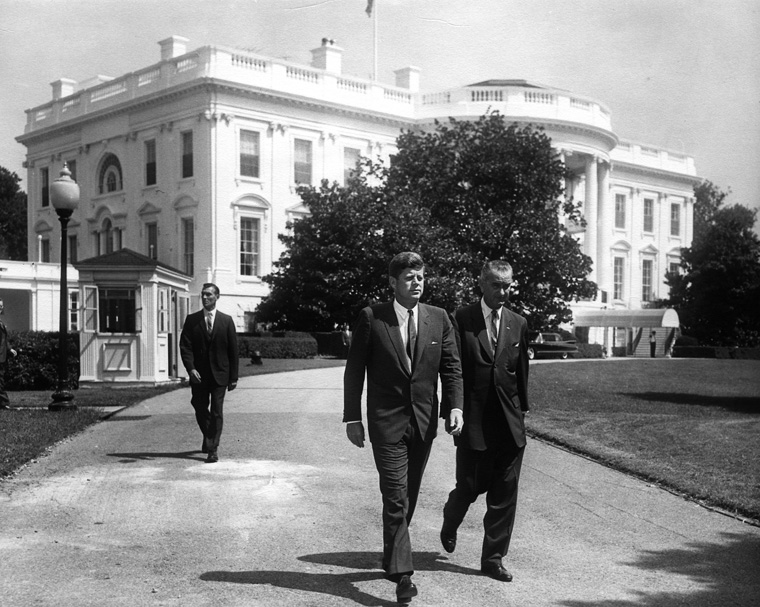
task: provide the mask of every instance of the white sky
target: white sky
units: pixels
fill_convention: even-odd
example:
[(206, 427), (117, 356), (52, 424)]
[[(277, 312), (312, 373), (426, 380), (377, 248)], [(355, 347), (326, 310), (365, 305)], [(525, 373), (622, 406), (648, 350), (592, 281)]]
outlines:
[[(621, 137), (694, 155), (698, 174), (733, 192), (727, 201), (760, 209), (760, 0), (376, 0), (379, 22), (379, 80), (394, 83), (393, 70), (410, 65), (420, 67), (422, 92), (454, 87), (489, 79), (526, 79), (595, 98), (611, 108), (614, 131)], [(159, 40), (174, 34), (189, 38), (188, 51), (207, 44), (244, 48), (266, 55), (307, 63), (322, 37), (332, 38), (344, 49), (343, 72), (368, 78), (372, 71), (372, 20), (365, 15), (366, 0), (0, 0), (0, 164), (26, 178), (21, 165), (26, 150), (14, 138), (24, 132), (25, 110), (51, 100), (50, 82), (65, 77), (82, 81), (98, 74), (116, 77), (159, 61)]]

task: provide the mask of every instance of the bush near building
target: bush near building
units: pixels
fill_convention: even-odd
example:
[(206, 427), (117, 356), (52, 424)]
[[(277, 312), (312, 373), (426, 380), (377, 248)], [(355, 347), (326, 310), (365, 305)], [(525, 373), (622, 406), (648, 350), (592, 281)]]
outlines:
[(242, 335), (238, 336), (238, 350), (241, 358), (252, 358), (257, 351), (260, 358), (297, 359), (313, 358), (318, 355), (317, 339), (307, 333), (287, 332), (276, 334), (269, 334), (265, 336)]
[[(59, 352), (58, 348), (59, 332), (29, 331), (9, 332), (9, 344), (18, 352), (17, 356), (8, 358), (6, 373), (6, 386), (8, 390), (18, 391), (25, 390), (47, 390), (57, 388)], [(69, 333), (67, 337), (68, 383), (67, 388), (76, 390), (79, 386), (79, 333)]]

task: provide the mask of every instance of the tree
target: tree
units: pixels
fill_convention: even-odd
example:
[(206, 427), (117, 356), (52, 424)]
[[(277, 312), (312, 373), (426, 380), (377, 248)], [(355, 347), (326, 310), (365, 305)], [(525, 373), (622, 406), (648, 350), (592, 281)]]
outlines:
[(21, 179), (16, 173), (0, 166), (0, 259), (27, 260), (27, 195), (18, 187)]
[(693, 336), (703, 344), (748, 346), (755, 345), (760, 341), (760, 311), (757, 303), (760, 299), (760, 240), (754, 230), (757, 211), (740, 205), (722, 206), (728, 194), (707, 181), (695, 188), (695, 230), (691, 247), (682, 250), (681, 266), (683, 273), (669, 273), (665, 280), (672, 289), (668, 303), (678, 310), (684, 334)]
[(503, 258), (513, 263), (518, 287), (513, 293), (512, 307), (528, 316), (534, 328), (555, 327), (570, 317), (565, 301), (595, 295), (596, 285), (586, 279), (592, 263), (560, 222), (560, 214), (580, 222), (579, 210), (573, 201), (562, 199), (566, 170), (543, 130), (509, 124), (496, 112), (471, 122), (451, 119), (447, 125), (436, 123), (433, 132), (403, 132), (398, 140), (398, 151), (389, 166), (365, 159), (346, 188), (325, 183), (319, 188), (300, 188), (300, 194), (311, 215), (290, 225), (291, 233), (280, 237), (287, 249), (266, 280), (273, 290), (259, 308), (260, 320), (276, 322), (280, 327), (314, 330), (352, 321), (363, 304), (387, 298), (387, 264), (392, 254), (404, 250), (418, 250), (426, 260), (426, 301), (450, 310), (475, 299), (479, 269), (485, 260)]

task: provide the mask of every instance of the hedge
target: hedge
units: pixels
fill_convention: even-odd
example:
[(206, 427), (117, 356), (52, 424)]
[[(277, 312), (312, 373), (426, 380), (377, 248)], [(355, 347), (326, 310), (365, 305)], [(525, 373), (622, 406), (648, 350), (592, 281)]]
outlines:
[[(55, 390), (58, 382), (59, 332), (24, 331), (22, 332), (9, 332), (8, 339), (10, 347), (17, 351), (17, 356), (7, 358), (5, 376), (7, 389), (16, 391), (27, 390)], [(79, 333), (69, 333), (67, 342), (68, 374), (66, 389), (77, 389), (79, 385)]]
[(268, 337), (238, 336), (238, 349), (240, 358), (251, 358), (254, 352), (258, 352), (262, 358), (282, 358), (299, 359), (316, 357), (318, 353), (317, 340), (308, 334), (301, 334), (301, 337)]
[(760, 360), (760, 348), (719, 347), (715, 346), (675, 346), (673, 349), (673, 357), (678, 358), (741, 359), (745, 359)]
[(579, 352), (571, 354), (572, 358), (604, 358), (603, 350), (603, 346), (600, 344), (576, 343)]

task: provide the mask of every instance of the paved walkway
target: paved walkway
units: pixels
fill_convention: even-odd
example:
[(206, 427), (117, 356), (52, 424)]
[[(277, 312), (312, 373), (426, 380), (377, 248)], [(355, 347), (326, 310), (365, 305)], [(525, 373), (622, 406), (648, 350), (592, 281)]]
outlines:
[[(123, 411), (63, 444), (0, 487), (0, 602), (4, 607), (53, 606), (302, 606), (395, 606), (393, 584), (383, 579), (379, 566), (381, 537), (379, 489), (370, 450), (350, 446), (341, 423), (342, 367), (245, 378), (227, 398), (224, 436), (218, 465), (204, 464), (187, 388), (166, 394)], [(760, 529), (699, 507), (652, 486), (535, 440), (528, 442), (515, 533), (507, 565), (516, 579), (509, 585), (478, 575), (483, 498), (472, 508), (461, 530), (457, 551), (449, 556), (439, 546), (440, 511), (453, 482), (454, 447), (444, 434), (435, 442), (412, 532), (419, 597), (411, 604), (423, 606), (483, 605), (594, 607), (757, 606), (760, 592)]]

